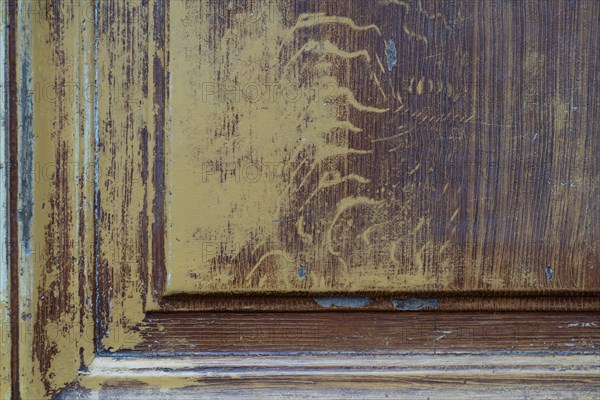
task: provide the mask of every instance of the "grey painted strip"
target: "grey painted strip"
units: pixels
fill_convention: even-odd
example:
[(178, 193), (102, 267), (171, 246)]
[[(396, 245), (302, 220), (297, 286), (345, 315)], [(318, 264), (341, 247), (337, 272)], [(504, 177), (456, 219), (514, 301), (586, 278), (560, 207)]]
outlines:
[(321, 306), (326, 308), (334, 306), (340, 307), (357, 308), (364, 307), (374, 300), (368, 297), (319, 297), (314, 299), (317, 304)]

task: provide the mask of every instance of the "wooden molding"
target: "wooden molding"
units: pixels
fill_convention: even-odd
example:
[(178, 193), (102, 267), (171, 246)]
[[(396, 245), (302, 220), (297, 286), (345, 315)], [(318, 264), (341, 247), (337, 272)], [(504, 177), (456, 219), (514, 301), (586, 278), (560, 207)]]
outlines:
[(10, 313), (11, 295), (10, 228), (10, 198), (9, 183), (10, 177), (9, 173), (10, 169), (9, 145), (10, 119), (9, 90), (5, 90), (9, 87), (8, 73), (9, 69), (9, 18), (7, 2), (1, 2), (0, 7), (0, 85), (2, 89), (0, 100), (0, 398), (7, 399), (11, 398), (12, 378), (12, 338)]
[(245, 399), (264, 398), (373, 399), (377, 398), (404, 399), (442, 399), (497, 398), (508, 399), (595, 399), (600, 389), (598, 374), (600, 359), (596, 355), (561, 356), (527, 355), (501, 356), (471, 354), (443, 356), (375, 356), (365, 355), (343, 356), (280, 356), (274, 355), (235, 357), (231, 356), (187, 358), (123, 358), (97, 357), (86, 371), (57, 399), (90, 399), (107, 398), (130, 399), (219, 399), (228, 398)]
[(9, 96), (10, 180), (1, 183), (10, 195), (10, 300), (11, 360), (2, 358), (2, 369), (11, 364), (11, 399), (47, 399), (75, 378), (79, 370), (89, 363), (94, 355), (93, 327), (94, 241), (93, 163), (94, 53), (94, 23), (93, 2), (54, 2), (43, 0), (10, 0), (1, 3), (10, 10), (8, 24), (3, 20), (3, 28), (8, 26), (9, 61), (8, 70), (9, 90), (2, 91)]

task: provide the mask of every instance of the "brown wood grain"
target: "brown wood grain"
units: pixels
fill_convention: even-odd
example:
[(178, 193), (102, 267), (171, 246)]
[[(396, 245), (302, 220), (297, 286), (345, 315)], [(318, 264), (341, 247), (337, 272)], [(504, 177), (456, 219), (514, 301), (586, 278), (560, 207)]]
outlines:
[(600, 338), (600, 320), (597, 315), (586, 313), (499, 312), (495, 313), (463, 312), (444, 313), (440, 312), (329, 312), (316, 313), (156, 313), (148, 314), (140, 329), (143, 340), (134, 346), (135, 339), (124, 332), (116, 332), (123, 347), (133, 347), (130, 355), (165, 352), (183, 353), (206, 352), (238, 353), (249, 352), (340, 352), (405, 354), (410, 353), (440, 354), (453, 353), (500, 353), (543, 352), (547, 354), (569, 352), (597, 352)]

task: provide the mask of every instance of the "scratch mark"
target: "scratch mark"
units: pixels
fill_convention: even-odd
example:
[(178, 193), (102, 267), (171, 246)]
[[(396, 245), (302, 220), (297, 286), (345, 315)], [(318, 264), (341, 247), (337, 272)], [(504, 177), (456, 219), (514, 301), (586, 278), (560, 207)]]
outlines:
[(326, 237), (327, 239), (327, 245), (329, 253), (341, 259), (341, 252), (336, 251), (333, 247), (333, 227), (336, 225), (337, 221), (344, 212), (350, 209), (360, 205), (375, 206), (382, 204), (382, 201), (380, 201), (365, 197), (348, 197), (341, 200), (338, 204), (336, 213), (330, 224)]
[(384, 113), (390, 110), (387, 108), (378, 108), (364, 105), (359, 102), (355, 97), (353, 92), (349, 89), (345, 87), (341, 87), (339, 90), (339, 96), (335, 97), (341, 97), (345, 98), (349, 105), (353, 106), (356, 110), (365, 112), (376, 113)]
[(323, 13), (311, 13), (309, 14), (303, 14), (299, 16), (296, 23), (280, 46), (278, 54), (280, 54), (285, 44), (293, 37), (295, 32), (304, 28), (309, 28), (321, 25), (334, 24), (344, 25), (356, 31), (366, 31), (373, 30), (381, 37), (381, 32), (378, 26), (374, 24), (363, 26), (359, 26), (351, 19), (347, 17), (333, 16), (328, 16)]
[(420, 169), (421, 165), (421, 163), (418, 163), (415, 167), (415, 168), (410, 171), (409, 170), (408, 176), (412, 176), (413, 175)]
[(283, 72), (287, 71), (290, 65), (299, 59), (303, 54), (312, 52), (336, 55), (345, 59), (352, 59), (362, 57), (364, 57), (367, 62), (371, 62), (371, 58), (369, 54), (366, 50), (362, 50), (354, 52), (347, 52), (338, 48), (338, 47), (328, 40), (323, 41), (309, 40), (302, 48), (295, 53), (284, 67)]
[(343, 120), (345, 121), (337, 121), (329, 127), (328, 128), (329, 130), (333, 130), (337, 129), (346, 130), (355, 133), (361, 133), (365, 131), (361, 128), (357, 127), (354, 125), (349, 121)]
[(460, 208), (460, 207), (456, 209), (451, 217), (449, 221), (452, 222), (454, 221), (459, 214)]
[(335, 177), (331, 178), (327, 176), (321, 179), (318, 186), (309, 196), (300, 208), (299, 211), (302, 211), (306, 205), (308, 205), (313, 198), (322, 190), (329, 187), (341, 184), (346, 182), (353, 181), (363, 184), (369, 184), (371, 181), (368, 179), (356, 174), (349, 174), (343, 177)]
[[(599, 326), (596, 323), (592, 322), (576, 322), (574, 323), (569, 323), (566, 327), (566, 328), (571, 328), (581, 327), (590, 328)], [(565, 328), (565, 327), (566, 326), (560, 326), (560, 328)]]
[(282, 250), (272, 250), (263, 255), (262, 256), (256, 263), (253, 268), (249, 271), (245, 278), (246, 282), (247, 281), (251, 278), (254, 273), (261, 265), (266, 258), (273, 256), (278, 256), (283, 258), (287, 261), (291, 259), (292, 259), (291, 255), (286, 252)]
[(437, 348), (437, 342), (442, 340), (452, 333), (452, 331), (444, 330), (442, 331), (436, 331), (436, 333), (441, 333), (441, 335), (435, 338), (434, 338), (433, 342), (434, 348), (434, 354), (436, 354)]
[(336, 16), (328, 16), (323, 13), (313, 13), (311, 14), (304, 14), (300, 15), (293, 29), (294, 31), (298, 29), (320, 25), (329, 24), (338, 24), (347, 26), (356, 31), (363, 31), (374, 30), (380, 36), (381, 32), (377, 25), (373, 24), (362, 26), (357, 25), (351, 18)]
[(379, 80), (375, 74), (371, 73), (371, 76), (375, 82), (375, 83), (378, 88), (384, 99), (385, 100), (387, 101), (387, 96), (384, 91)]
[(417, 95), (423, 95), (424, 89), (424, 78), (421, 78), (418, 82), (416, 87), (416, 91)]
[(367, 245), (371, 245), (371, 241), (369, 237), (372, 232), (376, 227), (384, 225), (383, 223), (377, 223), (371, 225), (365, 229), (361, 236), (362, 241)]
[(382, 63), (381, 60), (377, 54), (375, 55), (378, 66), (379, 66), (382, 73), (385, 73), (385, 68), (384, 68)]
[[(295, 189), (293, 193), (294, 193), (301, 189), (305, 184), (308, 180), (311, 175), (315, 170), (319, 164), (321, 162), (327, 159), (335, 157), (342, 155), (353, 154), (368, 154), (372, 152), (369, 150), (345, 149), (344, 148), (335, 146), (330, 152), (330, 154), (323, 158), (315, 161), (309, 170), (306, 175), (300, 183)], [(287, 186), (286, 191), (292, 186), (292, 182)], [(323, 145), (322, 149), (326, 149), (328, 147)]]
[(373, 139), (370, 141), (373, 143), (385, 141), (390, 140), (392, 140), (403, 136), (410, 132), (410, 130), (406, 130), (399, 133), (395, 134), (391, 136), (381, 138)]
[(419, 41), (423, 42), (425, 46), (428, 46), (428, 40), (426, 36), (413, 32), (406, 26), (408, 25), (403, 25), (403, 29), (405, 33), (406, 34), (410, 37), (412, 37)]

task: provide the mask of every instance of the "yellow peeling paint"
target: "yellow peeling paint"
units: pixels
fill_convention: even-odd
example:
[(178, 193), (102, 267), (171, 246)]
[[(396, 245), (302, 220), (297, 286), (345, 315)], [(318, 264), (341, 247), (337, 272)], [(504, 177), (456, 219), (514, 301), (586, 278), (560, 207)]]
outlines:
[[(367, 249), (352, 249), (352, 229), (343, 228), (352, 220), (344, 204), (356, 197), (351, 191), (333, 204), (323, 204), (309, 221), (305, 214), (323, 201), (324, 192), (371, 185), (370, 177), (330, 166), (347, 164), (348, 157), (372, 156), (372, 149), (350, 147), (352, 135), (372, 135), (367, 126), (358, 126), (348, 117), (351, 113), (386, 114), (391, 108), (360, 102), (345, 81), (340, 80), (341, 64), (366, 63), (381, 71), (370, 75), (385, 101), (387, 96), (377, 75), (385, 71), (379, 56), (362, 49), (346, 49), (326, 38), (311, 38), (298, 42), (299, 34), (317, 26), (344, 27), (363, 34), (382, 37), (377, 25), (359, 25), (348, 17), (324, 15), (320, 13), (299, 15), (294, 22), (267, 2), (258, 2), (250, 9), (235, 13), (221, 34), (216, 33), (214, 23), (216, 9), (211, 5), (182, 1), (170, 5), (169, 58), (170, 81), (166, 146), (166, 294), (222, 292), (286, 292), (292, 289), (314, 292), (341, 288), (351, 291), (389, 289), (412, 281), (417, 286), (442, 279), (425, 273), (420, 253), (413, 249), (408, 259), (397, 260), (390, 249), (411, 223), (408, 214), (389, 213), (398, 201), (392, 198), (382, 200), (366, 199), (356, 212), (363, 213), (366, 220), (356, 225), (359, 236), (378, 228), (379, 239), (375, 246), (369, 239), (361, 241)], [(309, 263), (312, 276), (301, 282), (297, 280), (295, 270)], [(298, 235), (293, 244), (286, 237), (287, 221), (293, 222), (291, 230)], [(314, 228), (323, 219), (330, 219), (326, 228)], [(424, 85), (422, 78), (416, 88), (419, 95), (423, 95)], [(409, 177), (420, 169), (420, 163), (407, 173)], [(388, 269), (400, 267), (391, 279)], [(408, 212), (408, 202), (399, 206)]]
[[(101, 345), (103, 349), (113, 352), (125, 347), (132, 347), (141, 341), (142, 333), (138, 325), (145, 315), (146, 302), (152, 304), (152, 296), (145, 297), (152, 278), (147, 282), (139, 277), (140, 271), (152, 268), (152, 262), (144, 259), (151, 256), (152, 249), (150, 228), (155, 221), (152, 206), (155, 187), (151, 184), (153, 171), (152, 166), (146, 164), (153, 155), (156, 142), (153, 118), (155, 111), (154, 97), (156, 89), (152, 81), (155, 71), (154, 56), (163, 59), (152, 34), (148, 38), (148, 32), (154, 32), (153, 6), (137, 0), (110, 3), (100, 2), (98, 12), (99, 31), (97, 57), (99, 94), (97, 99), (98, 139), (101, 146), (97, 148), (99, 172), (97, 176), (103, 217), (97, 221), (100, 241), (98, 258), (100, 265), (106, 266), (102, 271), (110, 276), (102, 279), (108, 292), (102, 292), (102, 310), (107, 332), (102, 337)], [(131, 13), (135, 18), (130, 26), (133, 30), (129, 33), (124, 26), (128, 23), (120, 17), (121, 13)], [(145, 208), (149, 215), (147, 223), (148, 231), (141, 228), (143, 216), (139, 212)], [(123, 74), (115, 78), (115, 71), (126, 71), (133, 62), (136, 68), (129, 68), (129, 75)], [(148, 63), (138, 62), (148, 53)], [(142, 148), (146, 148), (148, 160), (144, 159)], [(142, 254), (141, 250), (145, 245), (149, 254)], [(147, 169), (145, 182), (143, 168)]]
[(19, 308), (14, 310), (19, 316), (19, 376), (20, 396), (27, 399), (41, 399), (50, 396), (75, 378), (80, 367), (89, 363), (94, 355), (94, 324), (92, 318), (91, 278), (93, 270), (93, 187), (91, 179), (93, 168), (93, 67), (93, 23), (81, 8), (66, 9), (69, 5), (60, 4), (39, 14), (32, 11), (33, 2), (16, 2), (18, 6), (17, 60), (19, 89), (19, 157), (20, 196), (19, 209), (23, 216), (19, 222)]
[[(339, 48), (328, 40), (309, 40), (297, 50), (292, 47), (294, 34), (302, 29), (317, 25), (343, 24), (357, 31), (373, 31), (380, 36), (377, 26), (358, 26), (351, 19), (312, 14), (301, 15), (293, 26), (285, 26), (282, 14), (273, 13), (268, 3), (260, 3), (251, 11), (256, 15), (268, 15), (272, 17), (268, 24), (251, 23), (243, 12), (233, 19), (232, 26), (212, 44), (205, 41), (212, 29), (212, 8), (188, 2), (178, 2), (171, 5), (171, 43), (182, 43), (171, 48), (169, 61), (171, 76), (167, 161), (167, 270), (170, 278), (166, 292), (264, 290), (262, 286), (245, 285), (237, 288), (225, 277), (237, 274), (235, 264), (212, 266), (214, 258), (222, 251), (234, 257), (246, 248), (256, 248), (265, 243), (275, 247), (260, 256), (244, 275), (246, 283), (268, 258), (280, 260), (277, 273), (286, 283), (290, 278), (282, 275), (297, 268), (298, 256), (278, 247), (284, 213), (299, 190), (311, 192), (300, 206), (300, 211), (321, 189), (350, 180), (367, 183), (367, 178), (352, 173), (336, 182), (322, 180), (315, 189), (309, 189), (310, 180), (322, 164), (352, 154), (366, 154), (370, 152), (348, 147), (348, 135), (364, 131), (343, 117), (349, 108), (367, 112), (383, 113), (388, 110), (360, 104), (349, 89), (341, 84), (333, 73), (333, 60), (362, 58), (369, 63), (372, 57), (364, 50), (350, 52)], [(334, 143), (327, 137), (335, 130), (346, 132)], [(268, 289), (286, 291), (290, 283)], [(305, 81), (301, 76), (309, 71), (311, 77)], [(308, 171), (299, 170), (307, 162)]]

